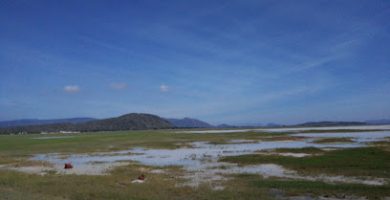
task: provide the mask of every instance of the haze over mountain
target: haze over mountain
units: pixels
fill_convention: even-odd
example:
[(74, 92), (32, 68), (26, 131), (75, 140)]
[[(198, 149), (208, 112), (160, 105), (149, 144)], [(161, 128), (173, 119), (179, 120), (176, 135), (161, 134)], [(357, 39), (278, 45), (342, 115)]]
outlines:
[(83, 118), (75, 118), (55, 119), (24, 119), (16, 120), (4, 121), (0, 121), (0, 127), (9, 127), (18, 126), (37, 125), (51, 124), (66, 123), (73, 123), (73, 124), (86, 122), (96, 120), (95, 118), (89, 118), (85, 117)]

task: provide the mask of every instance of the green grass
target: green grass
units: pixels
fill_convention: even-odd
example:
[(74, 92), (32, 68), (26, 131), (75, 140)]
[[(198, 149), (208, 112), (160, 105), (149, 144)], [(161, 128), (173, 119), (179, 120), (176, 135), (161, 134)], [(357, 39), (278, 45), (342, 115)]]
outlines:
[[(3, 154), (13, 154), (11, 155), (24, 154), (54, 152), (86, 152), (107, 151), (127, 149), (134, 147), (159, 148), (177, 148), (186, 143), (197, 141), (205, 141), (217, 143), (222, 143), (232, 139), (260, 139), (272, 136), (284, 135), (285, 134), (263, 133), (248, 132), (244, 133), (229, 133), (207, 134), (175, 133), (177, 130), (171, 130), (159, 131), (128, 131), (106, 132), (88, 133), (69, 135), (65, 134), (45, 135), (33, 134), (35, 135), (0, 135), (0, 152)], [(46, 137), (50, 137), (51, 136), (71, 136), (68, 138), (44, 139), (35, 139), (33, 138)]]
[(26, 198), (31, 199), (64, 199), (81, 200), (90, 199), (97, 200), (114, 199), (118, 200), (139, 199), (153, 199), (157, 200), (174, 199), (248, 199), (269, 199), (267, 193), (262, 190), (257, 190), (252, 187), (242, 187), (238, 190), (213, 191), (208, 185), (202, 185), (198, 188), (184, 187), (175, 187), (176, 183), (181, 180), (171, 179), (172, 173), (162, 174), (146, 174), (146, 182), (142, 184), (134, 184), (130, 181), (145, 171), (139, 171), (140, 167), (136, 165), (129, 165), (131, 166), (121, 167), (113, 171), (112, 175), (106, 176), (91, 176), (69, 175), (64, 176), (58, 175), (48, 175), (44, 176), (23, 174), (21, 173), (5, 171), (0, 171), (0, 199), (22, 199)]
[(263, 189), (266, 188), (275, 188), (282, 189), (289, 196), (296, 196), (304, 194), (309, 194), (313, 196), (328, 196), (343, 197), (341, 196), (346, 195), (353, 196), (351, 195), (361, 196), (365, 196), (371, 199), (376, 199), (390, 195), (390, 186), (387, 185), (383, 186), (370, 186), (358, 184), (332, 184), (314, 181), (294, 180), (286, 180), (270, 179), (266, 180), (257, 178), (251, 180), (252, 186)]
[(252, 190), (258, 190), (263, 191), (269, 194), (271, 198), (276, 196), (270, 191), (273, 190), (278, 190), (284, 196), (307, 196), (316, 197), (321, 196), (338, 197), (342, 198), (344, 196), (364, 196), (370, 199), (379, 199), (383, 197), (390, 196), (390, 185), (378, 186), (371, 186), (359, 184), (345, 184), (337, 183), (339, 184), (326, 183), (318, 181), (299, 180), (285, 179), (273, 178), (269, 178), (265, 179), (258, 175), (250, 174), (238, 174), (236, 175), (232, 175), (233, 179), (228, 182), (229, 188), (233, 189), (252, 188)]
[(273, 155), (263, 155), (255, 154), (235, 156), (222, 158), (220, 161), (237, 163), (242, 165), (249, 164), (272, 163), (279, 164), (288, 168), (294, 169), (302, 173), (312, 173), (310, 174), (326, 173), (350, 176), (371, 176), (383, 178), (390, 178), (390, 152), (374, 147), (362, 148), (346, 149), (331, 151), (319, 156), (311, 156), (299, 158)]
[(206, 184), (197, 188), (183, 187), (174, 187), (178, 180), (170, 178), (171, 174), (146, 174), (148, 180), (143, 184), (133, 184), (129, 182), (141, 173), (146, 173), (140, 171), (138, 166), (130, 165), (132, 166), (121, 167), (117, 169), (109, 176), (46, 175), (47, 176), (32, 175), (14, 172), (0, 171), (0, 199), (26, 199), (39, 200), (52, 199), (59, 200), (68, 199), (77, 200), (94, 199), (98, 200), (102, 199), (163, 199), (266, 199), (274, 199), (270, 193), (270, 189), (280, 189), (288, 196), (303, 195), (322, 196), (327, 195), (331, 196), (344, 195), (349, 195), (366, 196), (373, 199), (390, 195), (390, 188), (388, 185), (384, 186), (369, 186), (353, 184), (330, 184), (314, 181), (285, 180), (273, 179), (263, 179), (259, 176), (255, 175), (238, 175), (226, 183), (226, 188), (222, 191), (214, 191)]

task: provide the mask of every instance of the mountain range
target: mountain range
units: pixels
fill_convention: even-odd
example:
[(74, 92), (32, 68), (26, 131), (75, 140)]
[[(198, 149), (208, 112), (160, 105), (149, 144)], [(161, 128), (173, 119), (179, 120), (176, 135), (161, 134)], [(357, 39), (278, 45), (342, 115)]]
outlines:
[(376, 120), (370, 120), (366, 121), (366, 123), (375, 125), (379, 125), (390, 124), (390, 119), (380, 119)]
[(74, 124), (86, 122), (96, 120), (95, 118), (90, 118), (84, 117), (86, 118), (75, 118), (55, 119), (26, 119), (14, 120), (4, 121), (0, 121), (0, 127), (11, 127), (18, 126), (37, 125), (53, 124), (62, 123), (70, 123)]
[[(18, 120), (0, 121), (0, 128), (10, 127), (23, 126), (39, 125), (60, 124), (76, 124), (95, 121), (100, 119), (93, 118), (81, 117), (79, 118), (75, 118), (53, 119), (22, 119)], [(206, 122), (197, 119), (185, 117), (185, 118), (180, 119), (172, 118), (165, 118), (165, 120), (169, 121), (174, 127), (181, 128), (209, 128), (213, 127), (213, 126)]]
[[(15, 133), (25, 132), (29, 133), (52, 132), (66, 131), (70, 132), (105, 131), (128, 130), (164, 129), (171, 128), (245, 128), (268, 127), (284, 127), (287, 125), (282, 125), (270, 123), (266, 125), (248, 126), (241, 126), (225, 124), (214, 126), (206, 122), (196, 119), (186, 117), (181, 119), (169, 118), (162, 118), (156, 115), (140, 113), (132, 113), (116, 117), (103, 119), (87, 118), (88, 117), (80, 118), (50, 119), (43, 120), (37, 119), (26, 119), (7, 121), (0, 121), (0, 134)], [(289, 127), (310, 127), (333, 126), (369, 125), (377, 125), (390, 124), (390, 120), (384, 119), (372, 120), (361, 122), (349, 121), (323, 121), (309, 122), (293, 125), (289, 125)]]

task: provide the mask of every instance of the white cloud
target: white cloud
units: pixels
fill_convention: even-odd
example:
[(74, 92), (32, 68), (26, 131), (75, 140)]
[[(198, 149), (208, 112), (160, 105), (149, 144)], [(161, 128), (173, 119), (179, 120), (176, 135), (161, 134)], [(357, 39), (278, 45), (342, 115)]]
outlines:
[(169, 87), (167, 85), (163, 84), (161, 85), (160, 86), (160, 91), (163, 92), (168, 92), (169, 91)]
[(68, 85), (64, 87), (64, 91), (68, 93), (76, 93), (80, 91), (80, 87), (77, 85)]
[(126, 89), (128, 87), (127, 83), (121, 82), (117, 82), (119, 83), (111, 83), (110, 86), (112, 89), (119, 90)]

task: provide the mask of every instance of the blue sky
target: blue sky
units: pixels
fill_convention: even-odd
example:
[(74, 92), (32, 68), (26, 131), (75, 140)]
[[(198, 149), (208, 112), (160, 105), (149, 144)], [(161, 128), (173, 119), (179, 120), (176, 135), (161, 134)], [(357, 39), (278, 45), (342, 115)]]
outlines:
[(0, 1), (0, 120), (25, 118), (110, 117), (132, 112), (152, 113), (165, 117), (195, 117), (215, 124), (222, 123), (244, 124), (249, 123), (293, 123), (322, 120), (358, 120), (390, 118), (390, 1), (370, 0), (365, 1), (355, 0), (315, 1), (311, 0), (283, 1), (178, 1), (38, 1)]

